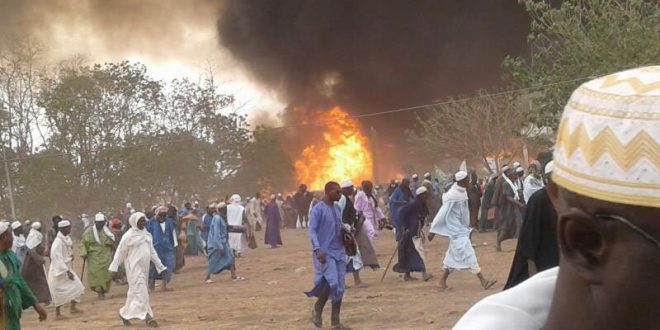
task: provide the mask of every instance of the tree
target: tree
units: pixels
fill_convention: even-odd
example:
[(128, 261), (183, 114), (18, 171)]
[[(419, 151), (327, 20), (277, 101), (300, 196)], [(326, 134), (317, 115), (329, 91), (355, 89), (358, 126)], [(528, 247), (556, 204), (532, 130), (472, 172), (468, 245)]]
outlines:
[(418, 115), (416, 129), (407, 131), (408, 140), (413, 147), (414, 154), (432, 155), (434, 161), (438, 161), (444, 158), (450, 158), (486, 161), (486, 157), (500, 158), (513, 152), (520, 143), (521, 135), (524, 131), (524, 98), (512, 92), (504, 92), (490, 95), (484, 91), (480, 91), (473, 97), (459, 100), (451, 99), (428, 110), (428, 114), (422, 116)]
[(294, 185), (294, 175), (293, 162), (289, 156), (282, 148), (282, 131), (259, 125), (253, 133), (253, 137), (243, 153), (242, 164), (234, 179), (228, 182), (236, 189), (240, 188), (242, 193), (249, 193), (250, 196), (256, 191), (281, 191)]
[(507, 58), (504, 63), (507, 72), (519, 87), (543, 86), (528, 113), (528, 119), (539, 127), (549, 127), (555, 129), (559, 122), (559, 117), (571, 93), (578, 85), (594, 76), (598, 76), (630, 68), (658, 63), (660, 46), (660, 2), (644, 0), (575, 0), (565, 1), (558, 7), (552, 7), (548, 1), (528, 0), (520, 0), (531, 17), (529, 40), (531, 54), (529, 59), (517, 58)]

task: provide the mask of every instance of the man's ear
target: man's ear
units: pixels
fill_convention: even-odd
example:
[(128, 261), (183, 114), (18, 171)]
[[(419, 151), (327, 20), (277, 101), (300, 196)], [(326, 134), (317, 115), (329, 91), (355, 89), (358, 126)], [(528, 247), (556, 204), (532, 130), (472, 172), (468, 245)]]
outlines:
[(590, 284), (596, 284), (600, 282), (603, 269), (603, 266), (606, 262), (608, 247), (607, 241), (604, 234), (603, 228), (596, 218), (591, 217), (584, 211), (572, 208), (561, 215), (559, 219), (558, 237), (563, 260), (572, 267), (577, 275)]

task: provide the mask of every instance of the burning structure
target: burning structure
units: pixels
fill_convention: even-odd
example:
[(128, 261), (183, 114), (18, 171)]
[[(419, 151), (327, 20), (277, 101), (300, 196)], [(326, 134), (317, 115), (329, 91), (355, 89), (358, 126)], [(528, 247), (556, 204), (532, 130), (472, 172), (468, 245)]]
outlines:
[[(286, 148), (298, 159), (295, 164), (299, 180), (317, 188), (324, 180), (349, 178), (356, 180), (372, 178), (374, 158), (379, 162), (403, 164), (395, 160), (406, 158), (404, 132), (414, 124), (410, 113), (373, 117), (365, 128), (345, 114), (362, 114), (428, 103), (446, 96), (472, 92), (477, 89), (497, 84), (500, 80), (500, 66), (505, 55), (516, 55), (524, 51), (528, 17), (516, 3), (485, 0), (458, 1), (348, 0), (322, 1), (318, 0), (254, 1), (228, 0), (217, 23), (221, 45), (240, 61), (255, 79), (276, 92), (289, 107), (283, 116), (289, 134)], [(363, 129), (378, 131), (379, 140), (372, 156), (368, 137)], [(296, 125), (327, 120), (327, 125), (314, 125), (312, 129)], [(377, 173), (380, 178), (393, 175), (393, 167), (389, 169), (391, 173)], [(317, 109), (327, 109), (320, 113)]]

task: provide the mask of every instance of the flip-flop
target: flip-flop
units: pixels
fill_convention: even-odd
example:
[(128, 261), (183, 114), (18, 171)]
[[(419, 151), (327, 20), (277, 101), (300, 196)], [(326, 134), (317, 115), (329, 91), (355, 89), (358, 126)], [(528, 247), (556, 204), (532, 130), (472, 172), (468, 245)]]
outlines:
[(210, 284), (214, 283), (214, 281), (210, 279), (209, 279), (205, 281), (205, 284)]
[(240, 276), (235, 277), (237, 278), (232, 279), (232, 281), (236, 282), (245, 280), (245, 278)]
[(487, 290), (493, 287), (497, 282), (497, 280), (493, 280), (495, 281), (487, 281), (485, 285), (483, 285), (483, 287), (486, 291)]

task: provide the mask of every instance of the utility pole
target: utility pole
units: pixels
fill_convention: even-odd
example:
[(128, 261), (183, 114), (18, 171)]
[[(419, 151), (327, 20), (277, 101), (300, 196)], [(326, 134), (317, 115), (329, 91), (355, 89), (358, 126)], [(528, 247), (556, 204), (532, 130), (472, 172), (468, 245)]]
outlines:
[(8, 194), (10, 202), (10, 206), (12, 219), (10, 220), (16, 220), (15, 206), (14, 201), (13, 191), (13, 187), (11, 179), (11, 176), (9, 172), (9, 167), (6, 155), (6, 150), (3, 146), (2, 151), (3, 161), (6, 178), (7, 182)]
[(377, 133), (373, 126), (370, 129), (370, 136), (371, 134), (370, 143), (372, 157), (373, 167), (372, 166), (373, 171), (373, 175), (374, 185), (376, 185), (380, 184), (378, 173), (379, 173), (378, 163), (377, 159), (376, 150), (377, 148), (375, 147), (377, 139)]

